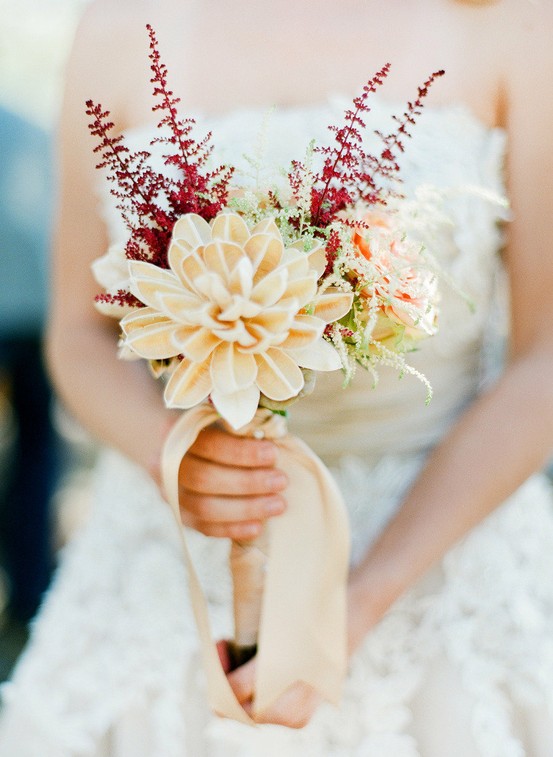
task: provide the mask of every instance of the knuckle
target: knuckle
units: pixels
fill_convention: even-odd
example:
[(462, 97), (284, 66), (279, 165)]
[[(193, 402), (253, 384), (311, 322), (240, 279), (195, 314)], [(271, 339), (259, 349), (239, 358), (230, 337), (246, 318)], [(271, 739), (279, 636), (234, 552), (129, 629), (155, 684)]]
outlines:
[(181, 478), (181, 485), (186, 489), (192, 491), (204, 491), (209, 477), (206, 473), (205, 466), (195, 461), (191, 461), (186, 467)]
[(307, 719), (303, 718), (302, 718), (290, 724), (290, 727), (296, 730), (302, 729), (303, 728), (307, 725), (308, 721)]
[(228, 534), (230, 538), (238, 540), (247, 540), (256, 538), (259, 534), (261, 530), (261, 523), (257, 522), (252, 522), (248, 523), (232, 523), (227, 525)]
[(211, 498), (200, 496), (192, 497), (193, 507), (194, 511), (198, 518), (204, 521), (209, 522), (213, 521), (213, 502)]
[(258, 442), (253, 445), (253, 458), (256, 464), (260, 466), (263, 465), (273, 465), (276, 461), (276, 446), (273, 442), (267, 441)]

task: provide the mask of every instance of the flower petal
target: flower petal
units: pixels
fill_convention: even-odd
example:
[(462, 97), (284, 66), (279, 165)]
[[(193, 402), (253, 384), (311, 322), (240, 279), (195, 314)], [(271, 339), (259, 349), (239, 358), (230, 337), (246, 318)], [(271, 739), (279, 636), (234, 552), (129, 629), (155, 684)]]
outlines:
[(314, 315), (322, 319), (327, 323), (333, 322), (346, 315), (351, 308), (353, 300), (353, 294), (329, 289), (312, 301), (313, 308), (310, 312)]
[(307, 276), (291, 280), (282, 296), (282, 302), (288, 302), (291, 298), (296, 302), (299, 309), (312, 302), (317, 292), (317, 279), (315, 271), (309, 271)]
[(283, 255), (284, 249), (281, 239), (268, 234), (254, 234), (243, 247), (252, 262), (254, 271), (254, 282), (256, 282), (279, 265)]
[(269, 307), (275, 304), (284, 294), (287, 288), (288, 280), (288, 272), (282, 268), (278, 268), (270, 272), (259, 281), (254, 287), (251, 294), (251, 299), (263, 307)]
[(209, 394), (212, 388), (209, 366), (209, 361), (198, 363), (183, 359), (168, 381), (164, 395), (166, 406), (186, 409), (194, 406), (204, 400)]
[(226, 288), (220, 275), (209, 270), (207, 273), (200, 275), (195, 279), (194, 283), (196, 291), (199, 293), (204, 301), (208, 301), (217, 302), (218, 299), (226, 293)]
[(219, 323), (217, 328), (213, 328), (213, 332), (221, 341), (236, 343), (243, 347), (251, 347), (255, 345), (256, 340), (246, 328), (245, 324), (241, 319), (227, 323), (229, 324)]
[(250, 232), (248, 226), (241, 216), (235, 213), (228, 212), (217, 215), (212, 224), (211, 229), (211, 235), (214, 240), (217, 239), (234, 242), (241, 246), (250, 238)]
[(137, 309), (141, 310), (145, 308), (128, 305), (121, 305), (114, 303), (99, 301), (95, 301), (94, 304), (95, 309), (103, 315), (119, 320), (126, 315), (136, 312)]
[(334, 347), (324, 339), (320, 338), (319, 340), (310, 345), (296, 349), (286, 349), (287, 354), (301, 367), (319, 371), (333, 371), (342, 368), (342, 364), (338, 353)]
[(172, 321), (151, 308), (140, 308), (122, 319), (120, 324), (125, 336), (125, 345), (143, 358), (152, 359), (164, 359), (178, 355), (179, 351), (172, 338), (175, 331), (178, 326)]
[(238, 295), (234, 295), (229, 303), (221, 311), (218, 316), (218, 322), (231, 322), (240, 318), (249, 319), (258, 315), (261, 310), (260, 306)]
[(124, 247), (116, 244), (109, 247), (107, 253), (92, 262), (91, 269), (96, 281), (107, 291), (115, 292), (127, 289), (129, 284), (129, 269), (128, 265), (129, 261), (126, 257)]
[(146, 304), (160, 311), (161, 295), (165, 293), (178, 294), (182, 293), (182, 286), (179, 280), (172, 271), (160, 268), (150, 263), (141, 261), (129, 261), (130, 283), (130, 289), (133, 295)]
[(213, 334), (211, 330), (203, 327), (185, 328), (187, 327), (175, 329), (173, 336), (173, 341), (180, 351), (176, 354), (182, 354), (188, 359), (194, 362), (202, 362), (207, 359), (216, 347), (220, 344), (220, 340)]
[(256, 384), (264, 395), (273, 400), (282, 401), (297, 396), (304, 384), (304, 377), (296, 362), (288, 355), (278, 348), (271, 348), (266, 352), (255, 355), (258, 369)]
[(307, 254), (310, 268), (316, 272), (318, 279), (322, 276), (326, 268), (327, 263), (326, 250), (321, 246), (317, 246)]
[(246, 323), (246, 329), (252, 340), (252, 344), (248, 346), (240, 345), (240, 350), (246, 353), (250, 353), (254, 354), (266, 351), (270, 347), (280, 344), (287, 337), (287, 331), (280, 335), (276, 335), (272, 332), (252, 322)]
[(223, 394), (234, 393), (247, 388), (254, 383), (257, 372), (256, 361), (252, 355), (243, 353), (238, 350), (231, 343), (222, 343), (214, 352), (211, 363), (211, 376), (214, 390)]
[(207, 244), (211, 239), (211, 229), (208, 223), (200, 216), (194, 213), (189, 213), (180, 217), (173, 228), (172, 235), (173, 240), (182, 242), (185, 248), (192, 249)]
[(217, 240), (207, 245), (204, 249), (203, 258), (206, 268), (211, 272), (219, 274), (226, 283), (230, 279), (231, 273), (242, 260), (247, 259), (241, 246), (231, 242)]
[(281, 238), (280, 232), (273, 218), (267, 218), (258, 222), (253, 228), (250, 235), (259, 234), (270, 235), (279, 239)]
[(318, 279), (322, 275), (326, 267), (326, 253), (324, 248), (321, 243), (313, 240), (311, 248), (306, 249), (306, 239), (299, 239), (290, 246), (287, 250), (295, 249), (301, 251), (308, 262), (310, 268), (316, 271)]
[(259, 313), (251, 322), (264, 328), (274, 334), (285, 334), (290, 328), (297, 313), (297, 309), (292, 301), (289, 307), (280, 305), (280, 303)]
[(249, 298), (251, 293), (252, 288), (253, 270), (251, 262), (246, 256), (243, 256), (233, 270), (229, 280), (229, 291), (233, 294), (240, 295), (245, 298)]
[(178, 271), (178, 275), (184, 286), (186, 288), (193, 292), (196, 292), (195, 282), (198, 277), (208, 273), (208, 269), (204, 263), (202, 256), (203, 248), (198, 248), (183, 258), (180, 267)]
[(165, 315), (175, 321), (180, 325), (199, 326), (204, 326), (210, 328), (215, 328), (219, 325), (216, 316), (218, 312), (217, 305), (208, 301), (192, 298), (186, 298), (181, 295), (171, 295), (167, 294), (161, 298), (160, 309)]
[(320, 318), (306, 315), (297, 315), (290, 329), (288, 337), (279, 346), (283, 349), (289, 350), (302, 348), (319, 340), (324, 330), (325, 324)]
[(215, 407), (219, 413), (233, 428), (238, 429), (250, 422), (253, 418), (258, 407), (260, 394), (259, 389), (254, 384), (249, 387), (231, 394), (226, 394), (216, 391), (211, 392), (211, 399)]
[(296, 248), (292, 247), (286, 249), (282, 258), (281, 267), (287, 269), (291, 278), (301, 277), (307, 274), (310, 269), (307, 254), (299, 251)]

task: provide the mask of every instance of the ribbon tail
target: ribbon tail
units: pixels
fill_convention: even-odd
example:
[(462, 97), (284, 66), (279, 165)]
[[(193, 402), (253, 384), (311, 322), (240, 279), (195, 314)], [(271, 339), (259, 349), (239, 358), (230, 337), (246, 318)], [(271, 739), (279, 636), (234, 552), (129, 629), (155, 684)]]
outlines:
[(289, 486), (286, 491), (288, 506), (285, 514), (269, 521), (271, 547), (268, 564), (258, 646), (256, 692), (253, 711), (256, 715), (267, 709), (294, 682), (301, 680), (313, 686), (327, 700), (334, 703), (339, 701), (347, 668), (346, 593), (349, 553), (349, 529), (346, 509), (340, 492), (329, 471), (308, 446), (295, 437), (287, 436), (276, 441), (280, 449), (280, 465), (289, 476)]
[(178, 472), (182, 458), (194, 442), (201, 430), (219, 418), (217, 412), (205, 405), (200, 405), (184, 414), (173, 427), (165, 443), (162, 458), (162, 477), (167, 497), (178, 526), (189, 580), (190, 598), (200, 637), (202, 657), (207, 678), (208, 697), (210, 705), (216, 713), (250, 725), (255, 724), (240, 705), (229, 684), (221, 664), (219, 656), (214, 645), (206, 600), (192, 561), (180, 515), (178, 480)]

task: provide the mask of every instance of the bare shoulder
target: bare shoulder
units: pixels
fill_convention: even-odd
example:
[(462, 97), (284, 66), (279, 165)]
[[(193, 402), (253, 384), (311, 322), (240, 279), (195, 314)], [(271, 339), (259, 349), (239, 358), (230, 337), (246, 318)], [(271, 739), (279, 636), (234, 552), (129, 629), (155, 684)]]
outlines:
[[(475, 15), (479, 16), (483, 31), (494, 45), (502, 62), (516, 62), (522, 64), (528, 54), (540, 56), (553, 50), (551, 43), (553, 35), (553, 3), (549, 0), (496, 0), (496, 2), (480, 7)], [(532, 71), (527, 71), (527, 75), (532, 75)]]
[(489, 45), (498, 51), (502, 49), (507, 53), (512, 54), (511, 45), (523, 38), (529, 39), (547, 36), (551, 37), (553, 29), (553, 3), (549, 0), (497, 0), (490, 2), (475, 0), (471, 2), (456, 2), (452, 0), (446, 1), (456, 15), (458, 20), (480, 36), (488, 40)]
[(146, 24), (156, 22), (164, 3), (151, 0), (93, 0), (84, 11), (77, 29), (67, 71), (67, 94), (69, 99), (81, 103), (89, 99), (105, 104), (111, 112), (117, 125), (123, 127), (127, 124), (128, 103), (132, 93), (141, 88), (149, 81), (148, 40)]
[(551, 83), (553, 76), (553, 3), (549, 0), (503, 0), (498, 4), (497, 13), (501, 24), (502, 42), (499, 51), (507, 94), (513, 107), (532, 103), (534, 108), (539, 104), (541, 113), (553, 114), (553, 95), (551, 91)]

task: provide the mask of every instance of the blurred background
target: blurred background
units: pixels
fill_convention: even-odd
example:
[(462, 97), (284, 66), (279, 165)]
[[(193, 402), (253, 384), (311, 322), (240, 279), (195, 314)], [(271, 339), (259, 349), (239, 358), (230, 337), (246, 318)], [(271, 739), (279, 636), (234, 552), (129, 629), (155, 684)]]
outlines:
[(87, 507), (87, 474), (94, 456), (94, 445), (64, 414), (53, 398), (42, 361), (42, 341), (47, 308), (47, 285), (51, 224), (56, 192), (53, 146), (65, 65), (76, 26), (87, 0), (0, 0), (0, 219), (0, 680), (6, 679), (27, 637), (29, 624), (50, 581), (59, 549), (85, 516)]

